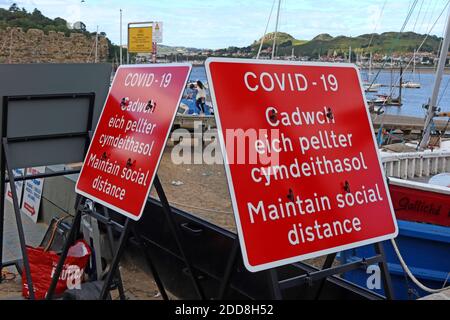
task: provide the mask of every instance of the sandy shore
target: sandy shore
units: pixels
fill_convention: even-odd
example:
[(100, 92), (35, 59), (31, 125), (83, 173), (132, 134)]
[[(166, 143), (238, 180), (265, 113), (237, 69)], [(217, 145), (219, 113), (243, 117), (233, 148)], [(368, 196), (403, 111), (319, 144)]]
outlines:
[[(188, 164), (174, 165), (171, 158), (173, 147), (166, 147), (163, 156), (158, 173), (169, 201), (171, 205), (193, 214), (205, 220), (213, 223), (232, 232), (236, 232), (236, 227), (233, 214), (231, 200), (227, 184), (224, 166), (216, 164), (212, 165), (201, 164), (203, 165)], [(156, 190), (152, 190), (152, 196), (157, 197), (155, 191)]]

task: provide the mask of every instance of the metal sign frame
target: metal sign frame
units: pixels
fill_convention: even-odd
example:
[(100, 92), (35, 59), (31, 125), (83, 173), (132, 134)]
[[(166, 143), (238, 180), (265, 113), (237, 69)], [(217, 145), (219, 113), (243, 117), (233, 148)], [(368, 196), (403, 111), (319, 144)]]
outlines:
[(2, 108), (0, 112), (0, 151), (1, 155), (0, 164), (0, 268), (14, 266), (22, 273), (21, 260), (3, 262), (3, 255), (5, 203), (5, 183), (10, 183), (15, 217), (24, 267), (31, 299), (35, 297), (26, 246), (26, 240), (21, 215), (18, 195), (14, 186), (16, 181), (25, 181), (35, 179), (62, 176), (79, 173), (79, 170), (65, 169), (61, 171), (15, 177), (12, 169), (57, 164), (67, 164), (83, 161), (90, 139), (90, 133), (98, 119), (103, 100), (108, 91), (108, 79), (110, 78), (111, 66), (107, 64), (59, 64), (21, 65), (0, 65), (3, 77), (0, 81), (0, 104)]
[(158, 23), (161, 21), (148, 21), (146, 22), (132, 22), (128, 23), (127, 32), (127, 64), (130, 64), (130, 50), (129, 52), (130, 44), (130, 34), (129, 30), (131, 29), (133, 25), (137, 26), (142, 25), (150, 25), (152, 28), (152, 51), (150, 52), (138, 52), (141, 53), (145, 53), (152, 54), (152, 63), (156, 63), (157, 49), (157, 42), (154, 41), (153, 37), (153, 33), (154, 23)]
[[(19, 144), (35, 143), (42, 141), (56, 141), (76, 139), (80, 138), (85, 140), (85, 146), (84, 153), (86, 153), (90, 139), (90, 133), (93, 123), (93, 118), (95, 97), (95, 93), (71, 93), (69, 94), (45, 95), (4, 96), (2, 108), (2, 135), (0, 173), (0, 257), (1, 267), (16, 266), (19, 271), (20, 261), (15, 261), (3, 263), (3, 244), (5, 187), (5, 183), (9, 182), (11, 189), (14, 210), (23, 262), (23, 266), (25, 270), (30, 298), (34, 300), (35, 296), (30, 266), (26, 246), (26, 241), (25, 234), (22, 222), (19, 199), (15, 186), (15, 181), (23, 181), (51, 177), (63, 176), (78, 173), (80, 170), (63, 170), (47, 174), (29, 175), (25, 175), (21, 177), (14, 177), (13, 170), (22, 166), (20, 162), (14, 161), (13, 152), (11, 152), (11, 146)], [(8, 113), (11, 107), (9, 103), (13, 101), (18, 101), (51, 100), (87, 98), (89, 98), (89, 109), (88, 113), (87, 126), (85, 132), (52, 134), (46, 135), (34, 135), (19, 137), (8, 138), (7, 134), (9, 125), (8, 117)], [(6, 171), (8, 174), (8, 179), (6, 179)], [(79, 159), (74, 159), (74, 163)], [(58, 150), (53, 151), (58, 153)]]

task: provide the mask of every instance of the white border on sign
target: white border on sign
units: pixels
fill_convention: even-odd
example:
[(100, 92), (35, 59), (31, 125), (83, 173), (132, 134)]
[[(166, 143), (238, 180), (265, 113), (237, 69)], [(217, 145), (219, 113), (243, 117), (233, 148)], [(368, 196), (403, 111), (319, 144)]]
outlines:
[(300, 62), (269, 60), (241, 59), (225, 58), (208, 58), (205, 63), (208, 82), (210, 91), (219, 134), (219, 140), (224, 159), (228, 185), (229, 190), (232, 200), (234, 214), (244, 263), (247, 269), (252, 272), (257, 272), (291, 264), (301, 261), (327, 255), (330, 254), (396, 238), (399, 232), (397, 221), (389, 191), (386, 177), (382, 165), (380, 152), (374, 138), (375, 136), (374, 130), (372, 125), (370, 125), (374, 146), (376, 150), (389, 205), (395, 227), (395, 232), (391, 234), (337, 247), (311, 253), (269, 263), (255, 266), (249, 264), (242, 227), (231, 174), (220, 118), (217, 106), (217, 102), (210, 70), (210, 64), (216, 62), (236, 63), (245, 64), (259, 64), (282, 65), (305, 66), (337, 67), (348, 68), (352, 68), (356, 70), (360, 84), (361, 92), (364, 102), (368, 119), (368, 124), (372, 123), (367, 103), (365, 97), (360, 74), (358, 69), (354, 64), (346, 63), (330, 63)]
[[(155, 170), (151, 179), (145, 200), (142, 206), (139, 216), (136, 216), (130, 213), (82, 191), (78, 189), (78, 184), (79, 178), (78, 179), (75, 188), (75, 192), (81, 195), (107, 207), (137, 222), (141, 218), (154, 181), (155, 176), (157, 172), (161, 161), (163, 156), (164, 146), (160, 153), (159, 158), (156, 165)], [(189, 67), (187, 74), (184, 84), (183, 88), (177, 101), (177, 105), (176, 107), (166, 135), (165, 142), (168, 140), (172, 126), (178, 111), (178, 109), (192, 69), (192, 65), (188, 63), (175, 63), (171, 64), (150, 64), (128, 65), (120, 65), (117, 71), (116, 76), (120, 69), (125, 68), (141, 68), (150, 67), (154, 68), (173, 67)], [(115, 77), (109, 91), (93, 136), (94, 138), (107, 103), (112, 89), (117, 78)], [(84, 164), (90, 151), (92, 144), (93, 143), (89, 143), (89, 148), (86, 154), (86, 157), (84, 162), (79, 176), (80, 177), (82, 173), (84, 168)]]

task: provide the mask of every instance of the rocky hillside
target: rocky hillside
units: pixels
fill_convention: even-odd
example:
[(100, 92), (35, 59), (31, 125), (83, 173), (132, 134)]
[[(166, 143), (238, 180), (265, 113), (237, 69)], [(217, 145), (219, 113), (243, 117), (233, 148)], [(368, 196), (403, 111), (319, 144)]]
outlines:
[[(341, 36), (333, 37), (328, 34), (321, 34), (309, 41), (304, 41), (298, 40), (292, 37), (282, 37), (280, 43), (278, 51), (278, 55), (290, 55), (293, 48), (295, 55), (300, 56), (332, 55), (336, 54), (339, 55), (346, 54), (351, 46), (353, 51), (362, 53), (369, 51), (380, 54), (401, 53), (411, 52), (418, 48), (424, 39), (425, 35), (409, 32), (400, 33), (396, 32), (388, 32), (380, 34), (366, 34), (354, 37)], [(441, 38), (430, 35), (421, 49), (422, 52), (437, 52), (440, 44)]]
[[(86, 26), (80, 22), (77, 24), (77, 28), (72, 28), (65, 19), (59, 18), (51, 19), (43, 15), (40, 11), (36, 9), (32, 12), (28, 12), (24, 9), (20, 9), (15, 3), (8, 10), (0, 8), (0, 63), (47, 63), (58, 62), (71, 63), (93, 62), (95, 58), (95, 33), (91, 33), (86, 30)], [(99, 37), (98, 61), (104, 62), (113, 60), (117, 54), (119, 48), (113, 45), (106, 37), (106, 34), (101, 33)]]
[[(20, 28), (7, 28), (0, 31), (0, 63), (81, 63), (94, 62), (95, 58), (95, 39), (81, 33), (71, 33), (68, 37), (62, 32), (49, 31), (46, 35), (43, 30), (35, 29), (29, 29), (25, 32)], [(109, 53), (109, 46), (106, 37), (99, 37), (98, 54), (98, 62), (104, 62), (108, 61)]]

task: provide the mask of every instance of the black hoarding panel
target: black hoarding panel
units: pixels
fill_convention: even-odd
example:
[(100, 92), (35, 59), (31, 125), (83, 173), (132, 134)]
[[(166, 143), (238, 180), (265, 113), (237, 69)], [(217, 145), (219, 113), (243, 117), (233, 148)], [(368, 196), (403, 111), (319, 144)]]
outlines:
[[(25, 65), (0, 65), (0, 103), (2, 103), (2, 111), (0, 115), (0, 120), (2, 136), (12, 140), (16, 139), (18, 143), (11, 143), (9, 153), (10, 165), (15, 168), (23, 168), (35, 166), (72, 163), (82, 161), (87, 147), (88, 140), (80, 134), (94, 129), (100, 116), (109, 89), (111, 76), (111, 66), (107, 64), (29, 64)], [(44, 136), (61, 136), (54, 139), (40, 139), (35, 141), (19, 142), (24, 138), (42, 137)]]

